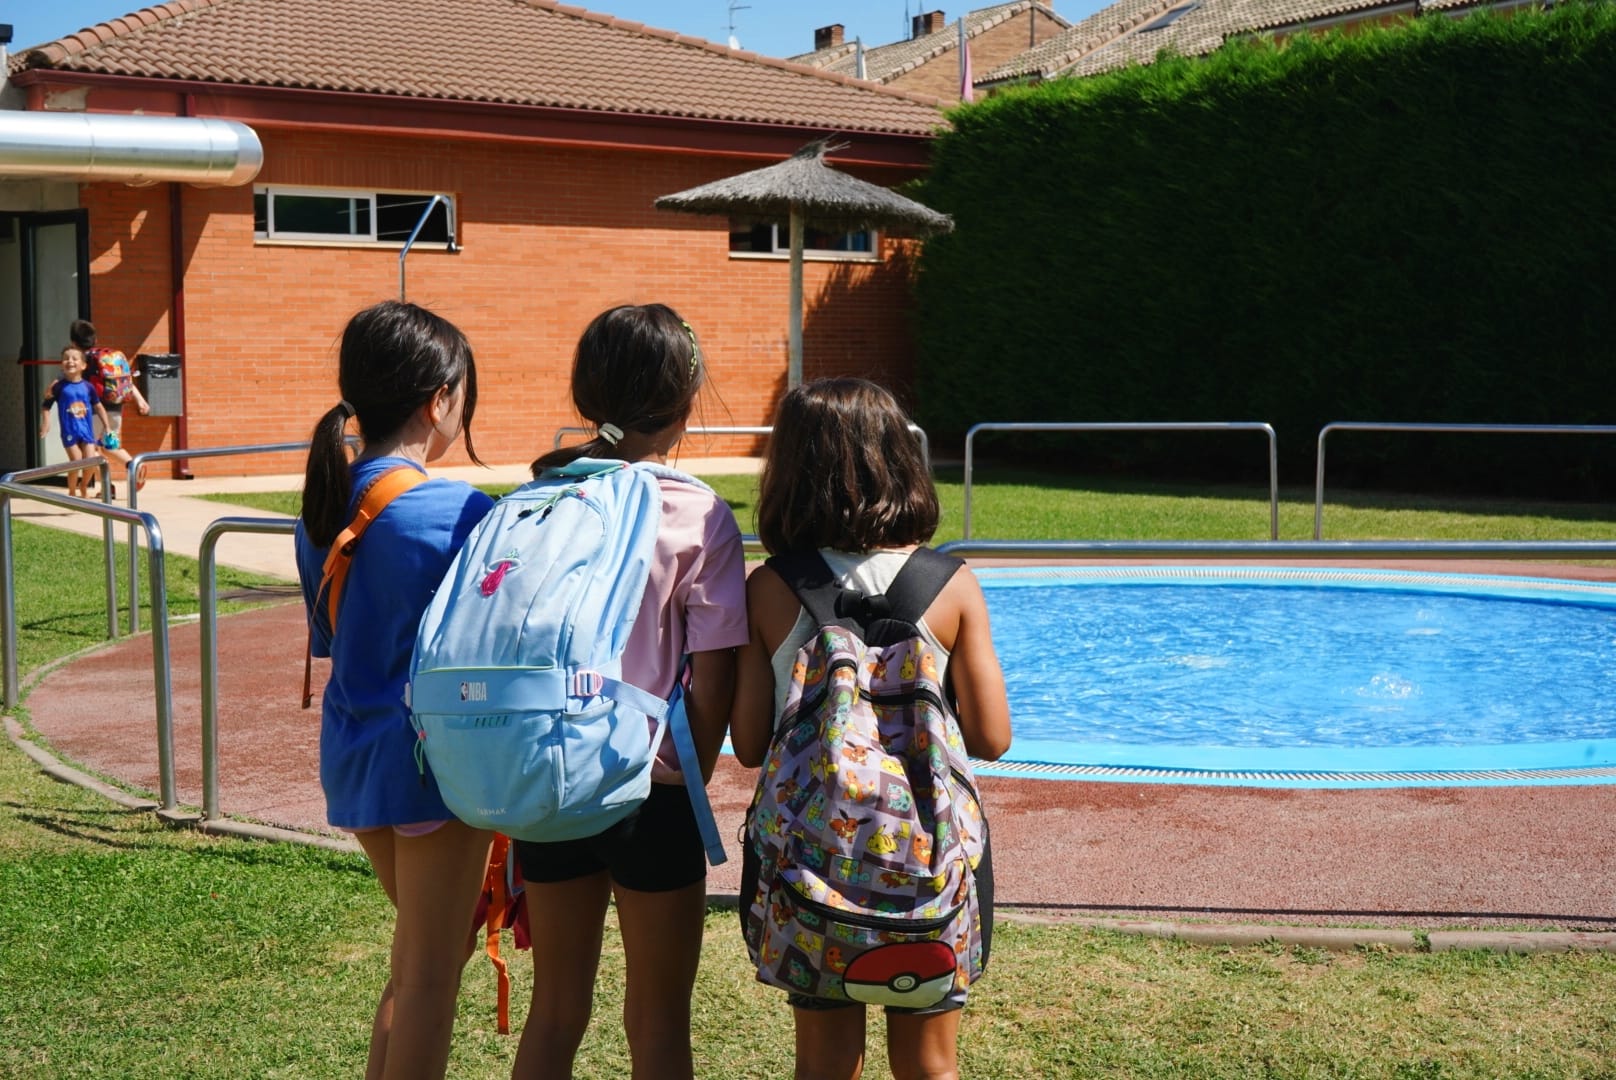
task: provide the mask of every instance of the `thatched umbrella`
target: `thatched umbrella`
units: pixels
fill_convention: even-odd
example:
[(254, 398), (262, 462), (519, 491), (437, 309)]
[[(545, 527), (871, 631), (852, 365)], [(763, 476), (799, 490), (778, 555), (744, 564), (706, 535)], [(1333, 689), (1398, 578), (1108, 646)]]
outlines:
[(877, 227), (908, 235), (923, 236), (952, 231), (952, 218), (889, 190), (839, 171), (824, 163), (825, 153), (845, 148), (845, 144), (830, 147), (826, 138), (807, 144), (783, 162), (655, 199), (659, 209), (705, 214), (723, 214), (753, 222), (772, 222), (788, 217), (790, 237), (790, 317), (788, 386), (795, 387), (802, 379), (803, 248), (805, 227), (810, 223), (819, 228), (838, 231)]

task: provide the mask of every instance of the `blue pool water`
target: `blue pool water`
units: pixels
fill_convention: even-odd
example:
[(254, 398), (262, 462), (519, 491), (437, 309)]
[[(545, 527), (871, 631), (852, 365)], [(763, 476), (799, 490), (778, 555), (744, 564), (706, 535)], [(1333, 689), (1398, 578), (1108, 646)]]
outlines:
[(1598, 769), (1616, 764), (1616, 586), (1561, 580), (1387, 571), (1180, 567), (980, 571), (1010, 692), (1015, 733), (1012, 762), (1124, 766), (1150, 770), (1358, 773)]

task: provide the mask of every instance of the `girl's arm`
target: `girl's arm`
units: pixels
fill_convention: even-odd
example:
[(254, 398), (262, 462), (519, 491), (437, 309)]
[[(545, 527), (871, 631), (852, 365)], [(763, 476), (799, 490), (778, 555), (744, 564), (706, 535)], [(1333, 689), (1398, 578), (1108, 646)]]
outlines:
[(136, 405), (139, 414), (146, 415), (149, 413), (149, 404), (137, 387), (131, 384), (131, 396)]
[(685, 694), (686, 712), (701, 764), (703, 782), (710, 780), (729, 719), (735, 689), (736, 649), (720, 649), (690, 654), (690, 680)]
[(95, 413), (102, 423), (102, 428), (104, 432), (110, 432), (114, 429), (111, 424), (109, 415), (100, 401), (95, 401), (94, 406)]
[(943, 598), (959, 607), (959, 625), (951, 647), (948, 673), (957, 697), (957, 717), (968, 752), (974, 757), (989, 761), (996, 760), (1008, 750), (1012, 739), (1010, 713), (1003, 674), (993, 644), (985, 598), (974, 574), (959, 571), (944, 590)]
[(771, 660), (774, 650), (789, 632), (800, 606), (795, 596), (776, 573), (763, 565), (752, 572), (747, 581), (747, 602), (750, 639), (740, 650), (734, 702), (730, 720), (731, 745), (737, 759), (743, 765), (754, 768), (762, 765), (773, 735), (775, 691)]

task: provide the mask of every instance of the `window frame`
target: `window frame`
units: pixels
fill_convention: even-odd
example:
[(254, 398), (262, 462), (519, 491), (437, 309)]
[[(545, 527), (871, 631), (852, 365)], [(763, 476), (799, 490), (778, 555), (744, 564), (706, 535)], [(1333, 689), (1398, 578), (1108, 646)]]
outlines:
[[(869, 235), (870, 250), (864, 251), (809, 247), (805, 244), (803, 255), (805, 261), (838, 262), (861, 262), (878, 263), (882, 261), (881, 247), (882, 235), (880, 230), (872, 227), (860, 230), (846, 230), (841, 235), (864, 233)], [(771, 229), (772, 248), (766, 251), (740, 250), (731, 247), (728, 252), (729, 258), (745, 260), (775, 260), (790, 259), (789, 223), (776, 222), (765, 225)], [(731, 241), (745, 223), (731, 218), (729, 233)]]
[[(395, 240), (378, 238), (382, 200), (395, 197), (426, 200), (435, 195), (441, 196), (445, 207), (447, 240), (418, 239), (411, 250), (459, 251), (458, 234), (457, 196), (450, 192), (407, 189), (268, 184), (253, 184), (254, 213), (253, 234), (255, 244), (272, 246), (371, 247), (401, 251), (408, 238)], [(368, 208), (369, 232), (325, 233), (279, 230), (274, 227), (275, 201), (279, 196), (322, 197), (349, 200), (354, 206), (363, 205)], [(258, 224), (257, 199), (265, 198), (264, 229), (260, 232)]]

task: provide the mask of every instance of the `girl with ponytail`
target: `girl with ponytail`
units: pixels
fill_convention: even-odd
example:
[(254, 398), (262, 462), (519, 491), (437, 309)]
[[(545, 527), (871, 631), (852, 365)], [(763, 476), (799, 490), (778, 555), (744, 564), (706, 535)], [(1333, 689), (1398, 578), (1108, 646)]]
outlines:
[[(329, 823), (356, 836), (396, 911), (390, 974), (373, 1019), (366, 1077), (442, 1076), (446, 1069), (461, 971), (470, 952), (472, 920), (484, 877), (491, 837), (452, 818), (430, 773), (418, 774), (404, 690), (417, 624), (446, 568), (468, 534), (492, 504), (488, 496), (461, 482), (427, 478), (397, 495), (364, 531), (339, 596), (340, 616), (334, 628), (321, 582), (328, 548), (353, 519), (369, 485), (400, 469), (426, 475), (426, 467), (460, 440), (476, 462), (470, 429), (477, 398), (476, 366), (468, 342), (454, 325), (419, 306), (389, 300), (353, 316), (340, 339), (338, 402), (319, 419), (312, 435), (295, 546), (314, 655), (331, 657), (331, 668), (322, 703), (320, 769)], [(357, 425), (360, 453), (350, 462), (345, 440), (350, 419)]]

